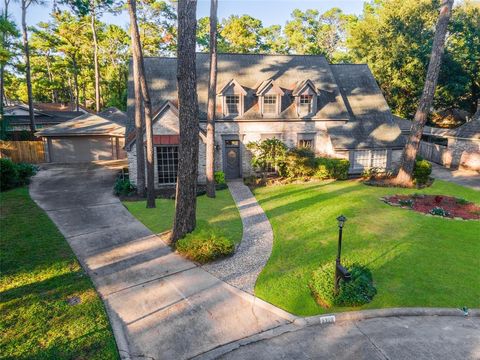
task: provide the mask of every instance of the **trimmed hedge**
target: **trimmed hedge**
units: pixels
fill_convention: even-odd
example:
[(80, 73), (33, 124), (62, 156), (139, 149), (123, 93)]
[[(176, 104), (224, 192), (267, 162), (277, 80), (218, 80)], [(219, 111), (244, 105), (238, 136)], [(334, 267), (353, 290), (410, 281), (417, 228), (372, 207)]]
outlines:
[(319, 157), (315, 159), (316, 170), (314, 176), (314, 177), (318, 179), (335, 179), (344, 180), (348, 178), (348, 173), (350, 166), (350, 162), (345, 159), (331, 158), (323, 157)]
[(413, 173), (413, 177), (416, 184), (423, 185), (427, 183), (431, 174), (432, 170), (432, 166), (431, 163), (426, 160), (422, 159), (418, 159), (415, 163)]
[(314, 173), (315, 169), (315, 155), (313, 151), (307, 148), (291, 148), (286, 154), (283, 166), (281, 166), (283, 175), (289, 178), (307, 178), (311, 177)]
[(316, 301), (319, 305), (325, 308), (329, 308), (333, 306), (359, 306), (370, 302), (376, 294), (377, 290), (373, 285), (373, 279), (370, 270), (364, 266), (357, 264), (352, 264), (347, 261), (345, 264), (351, 274), (351, 279), (348, 283), (340, 279), (339, 293), (335, 296), (334, 290), (335, 262), (329, 262), (323, 265), (312, 273), (312, 277), (309, 283), (309, 286)]
[(21, 163), (17, 164), (13, 163), (10, 159), (2, 158), (0, 161), (0, 190), (3, 191), (28, 184), (30, 182), (30, 178), (37, 172), (37, 167), (31, 164), (25, 163)]
[(189, 234), (185, 237), (177, 241), (176, 246), (176, 250), (185, 257), (203, 264), (204, 263), (210, 262), (221, 257), (232, 255), (235, 250), (235, 246), (234, 242), (223, 234), (219, 229), (212, 227), (204, 228)]

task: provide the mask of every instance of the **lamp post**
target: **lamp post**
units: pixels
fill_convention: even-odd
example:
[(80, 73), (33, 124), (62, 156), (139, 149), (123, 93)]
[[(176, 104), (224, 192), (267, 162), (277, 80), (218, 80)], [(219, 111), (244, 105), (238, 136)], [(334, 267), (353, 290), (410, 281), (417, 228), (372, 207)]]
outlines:
[(343, 227), (346, 221), (346, 216), (341, 215), (337, 218), (339, 231), (338, 244), (338, 248), (336, 261), (335, 274), (335, 294), (338, 294), (339, 288), (339, 283), (342, 278), (346, 281), (350, 281), (351, 277), (350, 273), (341, 265), (341, 253), (342, 239), (342, 235)]

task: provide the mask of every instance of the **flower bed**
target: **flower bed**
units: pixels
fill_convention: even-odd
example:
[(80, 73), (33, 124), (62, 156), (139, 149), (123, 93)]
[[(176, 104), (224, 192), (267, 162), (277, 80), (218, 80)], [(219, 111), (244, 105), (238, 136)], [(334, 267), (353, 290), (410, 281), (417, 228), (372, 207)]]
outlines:
[(463, 199), (449, 196), (435, 195), (422, 195), (415, 194), (411, 195), (394, 195), (382, 198), (387, 204), (394, 206), (400, 206), (403, 208), (408, 208), (422, 213), (450, 218), (458, 218), (466, 220), (480, 220), (480, 207)]

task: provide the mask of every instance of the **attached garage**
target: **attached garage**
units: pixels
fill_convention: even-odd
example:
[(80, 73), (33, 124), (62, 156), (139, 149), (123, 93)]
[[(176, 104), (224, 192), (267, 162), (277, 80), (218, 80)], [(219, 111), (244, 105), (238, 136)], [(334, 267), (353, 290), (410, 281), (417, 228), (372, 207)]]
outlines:
[(124, 149), (124, 139), (126, 114), (115, 108), (110, 108), (98, 114), (85, 114), (69, 121), (37, 132), (37, 136), (41, 136), (44, 139), (47, 152), (48, 161), (55, 163), (77, 163), (90, 162), (102, 160), (111, 160), (122, 159), (126, 157)]

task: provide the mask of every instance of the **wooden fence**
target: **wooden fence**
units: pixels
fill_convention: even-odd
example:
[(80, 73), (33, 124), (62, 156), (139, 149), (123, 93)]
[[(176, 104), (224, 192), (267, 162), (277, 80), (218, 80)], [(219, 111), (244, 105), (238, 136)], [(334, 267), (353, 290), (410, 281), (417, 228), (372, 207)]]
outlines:
[(447, 147), (440, 145), (423, 141), (420, 141), (419, 154), (425, 159), (439, 164), (444, 165), (444, 155), (447, 151)]
[(46, 161), (44, 143), (41, 141), (0, 141), (0, 158), (10, 158), (13, 162), (18, 163), (22, 162), (31, 163), (41, 163)]

